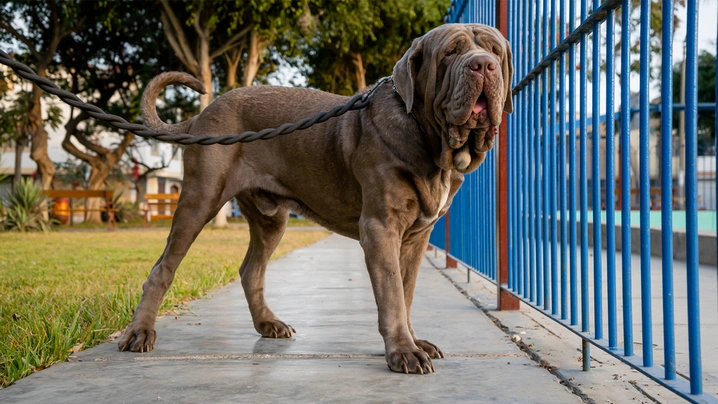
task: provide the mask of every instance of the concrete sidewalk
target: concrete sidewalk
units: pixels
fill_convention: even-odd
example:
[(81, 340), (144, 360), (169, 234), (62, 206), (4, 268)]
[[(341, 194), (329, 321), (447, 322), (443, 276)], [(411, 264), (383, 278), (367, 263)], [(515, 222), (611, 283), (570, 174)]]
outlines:
[(240, 283), (236, 282), (214, 293), (212, 298), (192, 302), (186, 312), (165, 317), (157, 321), (158, 340), (154, 351), (145, 354), (119, 353), (115, 343), (107, 343), (79, 353), (68, 363), (58, 364), (24, 379), (0, 392), (0, 402), (171, 402), (434, 402), (548, 403), (582, 402), (551, 374), (527, 357), (486, 315), (467, 299), (437, 270), (427, 263), (421, 269), (412, 313), (414, 326), (419, 336), (440, 345), (447, 358), (433, 361), (437, 372), (430, 375), (403, 375), (388, 371), (383, 355), (383, 342), (377, 330), (377, 312), (361, 249), (356, 241), (334, 235), (271, 263), (267, 273), (267, 301), (279, 317), (293, 326), (298, 332), (292, 340), (261, 339), (253, 328)]

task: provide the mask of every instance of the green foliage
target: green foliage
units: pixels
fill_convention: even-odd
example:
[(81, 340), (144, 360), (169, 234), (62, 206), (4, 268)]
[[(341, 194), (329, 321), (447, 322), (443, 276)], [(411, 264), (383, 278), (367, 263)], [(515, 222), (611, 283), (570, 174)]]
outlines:
[(311, 86), (333, 92), (347, 95), (356, 92), (357, 88), (355, 80), (356, 69), (353, 60), (359, 54), (366, 73), (366, 82), (371, 83), (383, 76), (390, 75), (394, 65), (410, 45), (412, 40), (442, 23), (443, 17), (450, 3), (448, 0), (394, 0), (377, 3), (369, 0), (358, 0), (322, 1), (318, 0), (311, 4), (317, 9), (312, 13), (318, 16), (318, 30), (312, 40), (306, 42), (303, 48), (306, 60), (305, 73)]
[[(11, 71), (4, 73), (0, 71), (0, 83), (4, 83), (0, 88), (0, 96), (9, 104), (7, 108), (0, 109), (0, 145), (13, 143), (23, 136), (23, 128), (28, 125), (29, 119), (28, 112), (32, 103), (32, 92), (21, 88), (24, 83)], [(46, 109), (45, 124), (54, 129), (58, 128), (62, 122), (63, 117), (61, 108), (59, 107), (57, 98), (47, 93), (42, 93), (46, 104)], [(13, 91), (14, 89), (20, 87), (20, 91)]]
[[(140, 212), (139, 203), (128, 201), (122, 201), (120, 200), (123, 194), (124, 193), (120, 192), (115, 194), (109, 205), (116, 210), (114, 214), (116, 223), (128, 223), (138, 221), (142, 218), (142, 213)], [(103, 222), (107, 222), (110, 218), (106, 212), (102, 212), (101, 216)]]
[[(716, 56), (707, 51), (703, 50), (698, 56), (697, 64), (698, 102), (716, 103), (716, 95), (715, 91), (716, 85)], [(698, 151), (699, 155), (704, 154), (706, 150), (714, 145), (714, 139), (716, 131), (715, 122), (715, 112), (711, 112), (703, 111), (698, 113)], [(675, 103), (679, 103), (681, 99), (682, 62), (678, 62), (673, 68), (673, 99)], [(673, 120), (674, 128), (677, 128), (679, 124), (678, 115), (676, 112)]]
[(44, 217), (44, 213), (42, 209), (43, 202), (47, 199), (40, 185), (35, 183), (32, 179), (26, 178), (15, 184), (12, 191), (8, 197), (8, 205), (5, 209), (5, 216), (0, 225), (3, 230), (22, 232), (39, 231), (46, 232), (51, 230), (52, 221)]
[[(663, 4), (662, 0), (646, 0), (650, 2), (649, 29), (649, 52), (653, 60), (660, 55), (662, 49), (661, 34), (663, 24), (663, 20), (662, 16)], [(630, 46), (630, 52), (634, 55), (629, 69), (633, 72), (639, 72), (640, 68), (640, 59), (637, 57), (640, 52), (640, 35), (635, 35), (635, 40)], [(675, 12), (677, 8), (686, 6), (686, 0), (678, 0), (672, 3), (674, 8), (673, 33), (681, 26), (681, 22)], [(640, 29), (640, 13), (634, 13), (631, 22), (631, 32), (638, 33)], [(655, 64), (654, 67), (649, 68), (649, 73), (651, 80), (660, 77), (660, 64)], [(632, 10), (640, 9), (641, 0), (632, 0)], [(617, 39), (615, 44), (617, 51), (621, 46), (620, 36), (617, 35)], [(621, 13), (617, 21), (617, 26), (620, 26), (620, 18), (623, 18)], [(605, 65), (601, 65), (601, 69), (605, 72)]]

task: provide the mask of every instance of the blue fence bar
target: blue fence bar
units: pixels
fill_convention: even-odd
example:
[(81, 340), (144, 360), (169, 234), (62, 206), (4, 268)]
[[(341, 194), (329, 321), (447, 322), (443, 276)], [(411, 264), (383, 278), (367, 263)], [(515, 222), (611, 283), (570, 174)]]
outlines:
[[(672, 100), (673, 96), (672, 63), (673, 7), (673, 0), (662, 0), (662, 35), (661, 102), (662, 106), (661, 123), (661, 139), (672, 139)], [(673, 294), (673, 261), (669, 259), (662, 260), (663, 296), (664, 361), (665, 379), (674, 380), (676, 376), (675, 365), (675, 346)], [(673, 257), (672, 218), (673, 188), (672, 167), (672, 142), (661, 142), (661, 174), (662, 254), (669, 257)]]
[[(568, 177), (569, 185), (568, 205), (569, 217), (569, 229), (570, 301), (570, 325), (578, 325), (578, 299), (577, 276), (577, 258), (576, 189), (576, 113), (575, 68), (576, 64), (575, 57), (575, 45), (570, 43), (569, 50), (568, 72), (569, 76), (568, 86), (569, 92), (569, 129), (568, 136), (569, 144), (568, 148), (569, 154), (569, 173)], [(575, 24), (575, 1), (570, 1), (569, 10), (569, 32), (573, 31)]]
[[(641, 190), (650, 190), (650, 155), (649, 151), (650, 133), (649, 123), (650, 113), (649, 109), (650, 89), (649, 85), (650, 73), (650, 39), (649, 34), (650, 28), (649, 24), (650, 18), (650, 2), (641, 2), (640, 29), (640, 84), (641, 90), (639, 104), (640, 109), (639, 126), (640, 133), (639, 142), (639, 186)], [(641, 300), (642, 321), (643, 367), (653, 367), (653, 341), (651, 295), (651, 256), (650, 233), (650, 219), (651, 197), (649, 192), (640, 192), (640, 210)]]
[[(541, 73), (542, 93), (542, 114), (543, 118), (542, 135), (542, 165), (543, 193), (544, 197), (542, 206), (543, 226), (543, 286), (544, 304), (543, 308), (548, 310), (551, 304), (550, 283), (550, 274), (551, 270), (550, 259), (550, 222), (549, 209), (550, 205), (549, 170), (549, 126), (548, 91), (549, 87), (547, 70)], [(543, 58), (545, 59), (549, 52), (548, 13), (548, 0), (543, 0), (542, 30)]]
[[(588, 74), (587, 45), (586, 34), (582, 33), (580, 37), (580, 64), (581, 68), (579, 73), (580, 89), (580, 147), (579, 153), (580, 161), (580, 202), (581, 266), (581, 305), (582, 309), (581, 332), (590, 332), (589, 301), (589, 293), (588, 224), (588, 172), (587, 168), (588, 156), (587, 148), (588, 138), (587, 124), (588, 106), (588, 94), (587, 90)], [(585, 21), (587, 17), (587, 0), (581, 0), (581, 21)], [(584, 352), (584, 370), (588, 370), (586, 366), (588, 362), (586, 352)]]
[[(592, 78), (592, 171), (591, 175), (592, 189), (593, 224), (601, 223), (600, 156), (600, 132), (599, 127), (600, 107), (599, 92), (600, 62), (600, 22), (593, 24), (592, 53), (593, 53)], [(594, 339), (603, 339), (602, 259), (601, 254), (594, 254)], [(593, 247), (594, 251), (602, 251), (602, 235), (600, 226), (593, 226), (593, 233), (594, 240)], [(599, 0), (594, 0), (594, 15), (599, 7)]]
[[(535, 219), (536, 269), (535, 267), (536, 279), (535, 289), (536, 291), (536, 304), (540, 306), (544, 305), (544, 292), (542, 287), (544, 277), (543, 246), (543, 227), (542, 210), (544, 197), (541, 182), (542, 171), (541, 158), (541, 126), (540, 113), (541, 109), (540, 100), (540, 85), (538, 79), (533, 82), (533, 93), (534, 135), (533, 156), (535, 164), (534, 165)], [(532, 18), (534, 19), (534, 28), (533, 32), (535, 40), (533, 54), (533, 59), (534, 63), (539, 61), (541, 57), (540, 18), (540, 5), (537, 1), (534, 8), (535, 14)]]
[(688, 332), (689, 343), (691, 394), (702, 394), (702, 375), (700, 335), (700, 309), (698, 267), (698, 236), (697, 213), (697, 170), (696, 166), (697, 152), (697, 50), (697, 7), (696, 0), (687, 0), (686, 67), (685, 90), (685, 136), (686, 146), (685, 150), (686, 170), (686, 201), (687, 267)]
[[(559, 200), (560, 242), (560, 293), (561, 319), (568, 319), (567, 260), (567, 230), (566, 197), (566, 133), (565, 129), (566, 117), (565, 108), (566, 110), (565, 61), (565, 55), (559, 59), (559, 102), (558, 114), (559, 122), (559, 155), (557, 160), (558, 164), (559, 195)], [(565, 0), (560, 0), (558, 19), (558, 26), (559, 28), (558, 37), (564, 39), (565, 13)]]
[[(632, 251), (631, 244), (631, 222), (630, 217), (631, 199), (630, 138), (630, 26), (631, 5), (629, 0), (623, 0), (621, 11), (621, 126), (620, 134), (621, 138), (621, 161), (620, 165), (621, 185), (621, 247), (623, 251)], [(624, 356), (633, 356), (633, 333), (632, 300), (631, 254), (622, 254), (622, 292), (624, 333), (623, 338)]]
[[(449, 11), (448, 22), (496, 24), (497, 2), (504, 4), (508, 13), (507, 35), (513, 49), (515, 73), (513, 81), (514, 113), (507, 118), (507, 130), (497, 141), (506, 143), (506, 161), (498, 161), (495, 151), (488, 152), (486, 162), (466, 179), (451, 205), (448, 223), (441, 218), (430, 238), (431, 244), (490, 280), (497, 280), (497, 231), (506, 235), (508, 282), (501, 287), (581, 337), (585, 370), (590, 369), (590, 343), (692, 402), (718, 402), (717, 398), (703, 392), (698, 267), (698, 138), (697, 118), (699, 111), (718, 111), (718, 105), (697, 102), (697, 0), (687, 0), (685, 105), (673, 103), (672, 84), (673, 0), (662, 0), (662, 32), (650, 32), (651, 1), (642, 1), (635, 11), (630, 0), (594, 0), (590, 14), (588, 0), (454, 0)], [(672, 112), (685, 111), (685, 188), (687, 271), (687, 313), (688, 377), (676, 378), (676, 337), (674, 318), (672, 225), (675, 177), (672, 168), (672, 141), (660, 142), (660, 173), (652, 181), (650, 166), (650, 113), (661, 114), (660, 139), (672, 139)], [(651, 259), (650, 238), (650, 210), (660, 203), (662, 222), (661, 296), (663, 337), (653, 338)], [(640, 284), (633, 290), (631, 244), (631, 202), (636, 192), (640, 206)], [(631, 15), (639, 15), (638, 79), (639, 105), (631, 105)], [(497, 228), (497, 165), (507, 168), (505, 203), (508, 211), (505, 229)], [(661, 37), (660, 81), (651, 82), (650, 35)], [(616, 261), (615, 207), (620, 206), (620, 293)], [(638, 190), (631, 190), (631, 147), (638, 149)], [(661, 105), (650, 105), (650, 86), (661, 87)], [(632, 145), (631, 122), (634, 113), (638, 113), (638, 145)], [(631, 305), (634, 293), (640, 295), (641, 315), (634, 318)], [(654, 344), (664, 351), (663, 363), (654, 363)], [(640, 356), (633, 350), (634, 331), (640, 332)], [(651, 186), (660, 184), (660, 200), (651, 200)], [(620, 52), (616, 46), (616, 30), (620, 30)], [(593, 246), (589, 246), (591, 220), (593, 225)], [(605, 261), (600, 251), (609, 250)], [(620, 70), (620, 82), (614, 79)]]
[[(608, 180), (615, 178), (614, 165), (615, 148), (614, 143), (615, 139), (614, 134), (615, 125), (614, 104), (614, 34), (615, 10), (608, 10), (606, 20), (606, 114), (605, 168), (606, 176), (606, 234), (606, 251), (615, 251), (615, 202), (614, 181)], [(607, 254), (607, 288), (609, 348), (617, 348), (616, 285), (615, 254)], [(594, 128), (595, 133), (599, 134), (601, 130), (595, 130), (598, 126), (597, 124)], [(600, 207), (594, 206), (594, 211), (600, 211)], [(599, 220), (593, 223), (600, 223)]]

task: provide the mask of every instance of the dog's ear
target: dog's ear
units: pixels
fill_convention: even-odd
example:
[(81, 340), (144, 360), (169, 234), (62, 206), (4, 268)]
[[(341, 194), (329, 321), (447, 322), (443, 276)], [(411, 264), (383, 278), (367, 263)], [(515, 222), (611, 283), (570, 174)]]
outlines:
[(513, 113), (512, 92), (513, 70), (512, 57), (512, 53), (510, 43), (506, 40), (506, 49), (504, 57), (502, 60), (502, 72), (505, 85), (506, 94), (505, 97), (505, 103), (503, 111), (509, 114)]
[(394, 84), (399, 94), (405, 103), (407, 113), (411, 112), (413, 106), (415, 90), (416, 78), (417, 74), (422, 62), (423, 41), (423, 37), (419, 37), (414, 40), (410, 48), (394, 66), (393, 75)]

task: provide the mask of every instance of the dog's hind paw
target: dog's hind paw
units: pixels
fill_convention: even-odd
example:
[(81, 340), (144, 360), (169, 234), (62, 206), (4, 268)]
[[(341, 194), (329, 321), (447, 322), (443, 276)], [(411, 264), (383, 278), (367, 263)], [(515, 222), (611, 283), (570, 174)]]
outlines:
[(435, 370), (430, 358), (428, 354), (422, 350), (414, 352), (392, 352), (386, 355), (387, 364), (390, 370), (401, 373), (410, 374), (426, 374), (433, 373)]
[(123, 335), (118, 339), (118, 347), (120, 351), (143, 352), (148, 352), (153, 350), (156, 339), (156, 334), (155, 330), (149, 327), (137, 326), (130, 324)]
[(414, 341), (417, 346), (421, 349), (428, 354), (431, 359), (441, 359), (445, 357), (443, 352), (437, 346), (430, 342), (426, 340), (418, 340), (418, 339)]
[(255, 325), (256, 330), (264, 337), (269, 338), (291, 338), (296, 331), (292, 326), (285, 323), (277, 319), (273, 320), (265, 321), (260, 322)]

